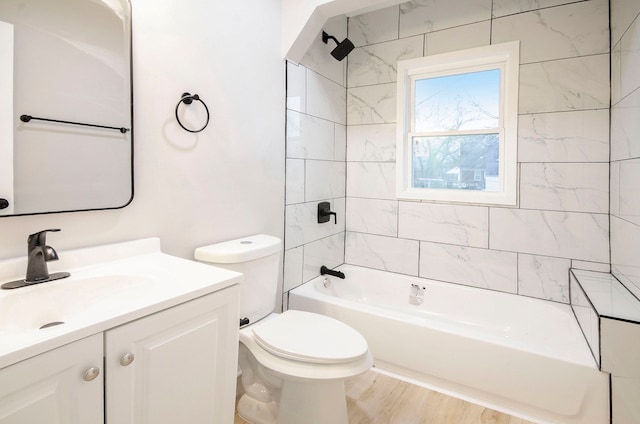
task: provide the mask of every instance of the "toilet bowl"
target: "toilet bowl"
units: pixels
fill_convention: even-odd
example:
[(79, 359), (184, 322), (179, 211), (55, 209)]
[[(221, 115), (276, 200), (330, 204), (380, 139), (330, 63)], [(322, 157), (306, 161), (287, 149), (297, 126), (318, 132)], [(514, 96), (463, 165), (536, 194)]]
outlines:
[[(240, 380), (243, 392), (237, 407), (239, 415), (247, 421), (256, 424), (348, 424), (344, 380), (362, 373), (372, 366), (373, 358), (363, 336), (352, 328), (333, 318), (318, 314), (294, 310), (289, 310), (280, 314), (270, 313), (274, 310), (281, 245), (280, 240), (272, 236), (258, 235), (199, 248), (194, 252), (197, 260), (244, 273), (244, 278), (241, 284), (241, 311), (240, 322), (247, 323), (239, 331), (239, 366), (241, 373)], [(273, 293), (272, 297), (264, 296)]]
[(372, 366), (373, 358), (363, 337), (350, 327), (330, 317), (302, 311), (289, 310), (279, 315), (274, 314), (263, 320), (240, 330), (240, 341), (239, 364), (242, 371), (241, 382), (244, 393), (238, 403), (238, 413), (244, 419), (255, 424), (291, 424), (295, 423), (316, 424), (327, 423), (344, 424), (348, 423), (344, 380), (362, 373)]

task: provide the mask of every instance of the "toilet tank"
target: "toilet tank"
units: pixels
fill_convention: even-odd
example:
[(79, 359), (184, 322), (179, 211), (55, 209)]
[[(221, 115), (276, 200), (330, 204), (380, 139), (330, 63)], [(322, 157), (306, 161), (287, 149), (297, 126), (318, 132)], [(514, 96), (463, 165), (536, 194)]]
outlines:
[(247, 318), (252, 323), (266, 316), (274, 311), (276, 303), (278, 284), (281, 244), (281, 239), (269, 235), (259, 234), (239, 239), (227, 241), (197, 248), (194, 254), (197, 261), (242, 273), (243, 279), (240, 288), (240, 319)]

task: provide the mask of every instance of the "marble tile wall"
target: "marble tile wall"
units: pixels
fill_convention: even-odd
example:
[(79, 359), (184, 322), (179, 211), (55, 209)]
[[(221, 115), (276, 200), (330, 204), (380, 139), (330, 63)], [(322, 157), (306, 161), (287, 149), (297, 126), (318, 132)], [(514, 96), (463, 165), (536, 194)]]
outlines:
[(612, 273), (626, 285), (639, 299), (640, 296), (640, 210), (640, 132), (640, 71), (640, 2), (632, 0), (611, 0), (611, 103), (611, 197), (610, 201), (611, 221), (611, 261)]
[[(415, 0), (348, 19), (348, 36), (357, 46), (348, 59), (346, 78), (346, 212), (345, 261), (352, 264), (569, 303), (568, 267), (609, 271), (609, 109), (610, 103), (609, 0), (458, 0)], [(519, 205), (513, 208), (398, 201), (395, 196), (396, 63), (400, 60), (513, 40), (521, 40), (519, 119)], [(633, 231), (625, 231), (623, 244), (640, 235), (640, 219), (629, 218), (640, 210), (640, 204), (626, 200), (636, 192), (640, 166), (640, 125), (636, 118), (640, 104), (640, 72), (633, 75), (626, 70), (640, 63), (640, 19), (630, 19), (629, 14), (638, 15), (640, 4), (629, 0), (612, 0), (612, 13), (621, 16), (614, 33), (619, 74), (615, 89), (619, 91), (612, 119), (620, 122), (617, 160), (610, 170), (618, 176), (619, 202), (610, 206), (618, 211), (611, 224), (617, 227), (632, 226)], [(624, 138), (635, 129), (635, 144)], [(615, 3), (632, 10), (616, 11)]]
[[(286, 186), (283, 309), (287, 308), (288, 291), (319, 274), (319, 270), (322, 265), (333, 267), (344, 263), (346, 216), (346, 61), (338, 62), (329, 53), (333, 46), (322, 43), (320, 34), (299, 65), (287, 62), (286, 161)], [(337, 222), (317, 224), (317, 204), (321, 201), (331, 201), (331, 209), (337, 213)], [(344, 16), (330, 20), (324, 28), (330, 34), (341, 40), (347, 36), (347, 20)]]

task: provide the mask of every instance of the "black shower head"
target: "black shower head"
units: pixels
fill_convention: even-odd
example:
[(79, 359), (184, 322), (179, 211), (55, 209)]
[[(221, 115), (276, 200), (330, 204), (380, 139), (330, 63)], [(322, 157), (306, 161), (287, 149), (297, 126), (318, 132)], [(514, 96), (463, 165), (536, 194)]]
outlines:
[(336, 60), (341, 61), (355, 48), (354, 44), (346, 37), (341, 43), (333, 36), (330, 35), (323, 31), (322, 36), (322, 40), (326, 45), (331, 38), (337, 45), (331, 52), (331, 54)]

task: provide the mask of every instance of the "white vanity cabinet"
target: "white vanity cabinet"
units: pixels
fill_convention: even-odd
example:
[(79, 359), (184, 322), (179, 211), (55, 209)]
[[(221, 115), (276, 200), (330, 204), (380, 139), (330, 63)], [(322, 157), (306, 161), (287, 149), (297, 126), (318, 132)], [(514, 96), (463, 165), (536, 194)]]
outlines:
[(238, 329), (238, 286), (232, 286), (224, 289), (169, 308), (41, 354), (0, 370), (0, 424), (227, 424), (233, 422), (237, 371)]
[(103, 424), (103, 338), (102, 334), (96, 334), (20, 362), (0, 370), (0, 424)]
[[(159, 238), (150, 238), (59, 253), (60, 260), (51, 265), (51, 271), (69, 271), (71, 277), (13, 290), (0, 290), (0, 424), (228, 424), (233, 422), (237, 373), (239, 288), (242, 277), (239, 273), (167, 255), (161, 252)], [(0, 262), (0, 282), (20, 279), (27, 265), (25, 257)]]
[(208, 295), (105, 332), (105, 360), (106, 424), (232, 424), (234, 417), (235, 387), (237, 377), (238, 321), (238, 286), (233, 286), (216, 293)]

